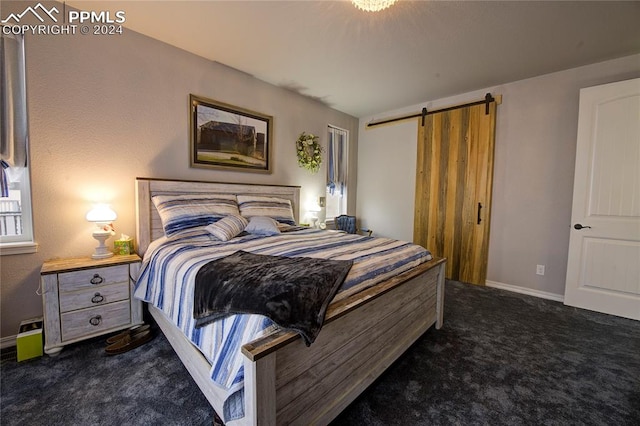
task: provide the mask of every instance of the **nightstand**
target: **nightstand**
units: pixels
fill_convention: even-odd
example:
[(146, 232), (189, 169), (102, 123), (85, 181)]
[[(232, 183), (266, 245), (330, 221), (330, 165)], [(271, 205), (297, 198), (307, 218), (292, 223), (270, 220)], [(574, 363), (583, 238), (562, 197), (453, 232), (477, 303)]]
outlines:
[(58, 354), (65, 345), (143, 323), (141, 301), (133, 298), (133, 287), (138, 274), (141, 262), (140, 256), (135, 255), (116, 255), (107, 259), (77, 258), (58, 259), (45, 262), (41, 270), (41, 285), (43, 298), (45, 343), (44, 352), (52, 356)]

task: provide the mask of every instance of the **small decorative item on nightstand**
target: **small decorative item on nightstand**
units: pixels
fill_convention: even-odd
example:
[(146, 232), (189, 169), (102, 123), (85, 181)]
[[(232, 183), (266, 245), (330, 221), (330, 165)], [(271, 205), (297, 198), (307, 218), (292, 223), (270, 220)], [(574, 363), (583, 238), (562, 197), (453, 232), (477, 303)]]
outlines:
[(59, 353), (65, 345), (93, 337), (117, 331), (143, 323), (142, 303), (133, 297), (134, 284), (142, 261), (138, 255), (129, 255), (115, 256), (104, 259), (80, 258), (61, 259), (44, 262), (41, 271), (41, 286), (43, 298), (45, 343), (44, 352), (51, 356)]
[(117, 240), (114, 241), (114, 251), (116, 255), (127, 255), (135, 253), (133, 239), (127, 235), (121, 233), (121, 237)]

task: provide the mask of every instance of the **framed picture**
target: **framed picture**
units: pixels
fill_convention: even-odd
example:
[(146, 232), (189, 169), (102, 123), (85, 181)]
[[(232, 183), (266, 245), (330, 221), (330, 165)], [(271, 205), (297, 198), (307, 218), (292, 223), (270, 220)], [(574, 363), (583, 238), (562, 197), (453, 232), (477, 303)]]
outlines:
[(244, 171), (271, 173), (271, 161), (273, 122), (273, 117), (191, 94), (190, 99), (190, 143), (191, 167), (198, 167)]

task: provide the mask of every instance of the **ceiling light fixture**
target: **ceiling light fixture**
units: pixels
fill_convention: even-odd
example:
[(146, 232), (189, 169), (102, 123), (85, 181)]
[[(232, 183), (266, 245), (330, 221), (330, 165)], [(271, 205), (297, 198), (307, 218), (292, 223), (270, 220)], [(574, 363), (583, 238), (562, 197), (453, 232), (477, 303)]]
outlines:
[(352, 0), (352, 3), (358, 8), (364, 11), (371, 12), (375, 12), (380, 11), (389, 7), (393, 5), (397, 0)]

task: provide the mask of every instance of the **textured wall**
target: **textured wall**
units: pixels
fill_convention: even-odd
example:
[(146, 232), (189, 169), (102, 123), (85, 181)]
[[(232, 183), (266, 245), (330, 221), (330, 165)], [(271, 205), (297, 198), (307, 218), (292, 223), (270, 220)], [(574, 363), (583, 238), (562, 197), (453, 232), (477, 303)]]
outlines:
[[(424, 105), (430, 110), (482, 99), (487, 92), (503, 96), (503, 103), (498, 108), (497, 119), (493, 199), (489, 251), (488, 280), (558, 295), (564, 295), (567, 255), (569, 239), (578, 114), (579, 88), (640, 77), (640, 54), (546, 75), (421, 104), (362, 118), (360, 124), (357, 210), (364, 226), (374, 229), (378, 234), (412, 241), (417, 129), (416, 120), (366, 129), (366, 124), (374, 120), (419, 112)], [(545, 276), (536, 275), (536, 264), (546, 264)]]
[[(36, 254), (1, 256), (1, 337), (16, 335), (20, 320), (43, 314), (41, 297), (36, 294), (42, 262), (49, 258), (90, 255), (96, 243), (91, 236), (92, 225), (83, 218), (95, 200), (110, 203), (119, 216), (115, 223), (116, 231), (135, 236), (134, 178), (138, 176), (237, 182), (302, 185), (302, 209), (312, 199), (324, 193), (325, 167), (314, 176), (297, 166), (294, 141), (301, 131), (322, 135), (321, 143), (326, 145), (326, 128), (329, 123), (351, 131), (352, 159), (357, 157), (357, 119), (290, 91), (263, 82), (243, 73), (125, 29), (123, 36), (27, 36), (26, 49), (35, 238), (40, 247)], [(273, 173), (268, 175), (189, 168), (188, 98), (191, 93), (274, 116)], [(355, 208), (355, 180), (351, 204)], [(356, 176), (355, 161), (350, 176)]]

